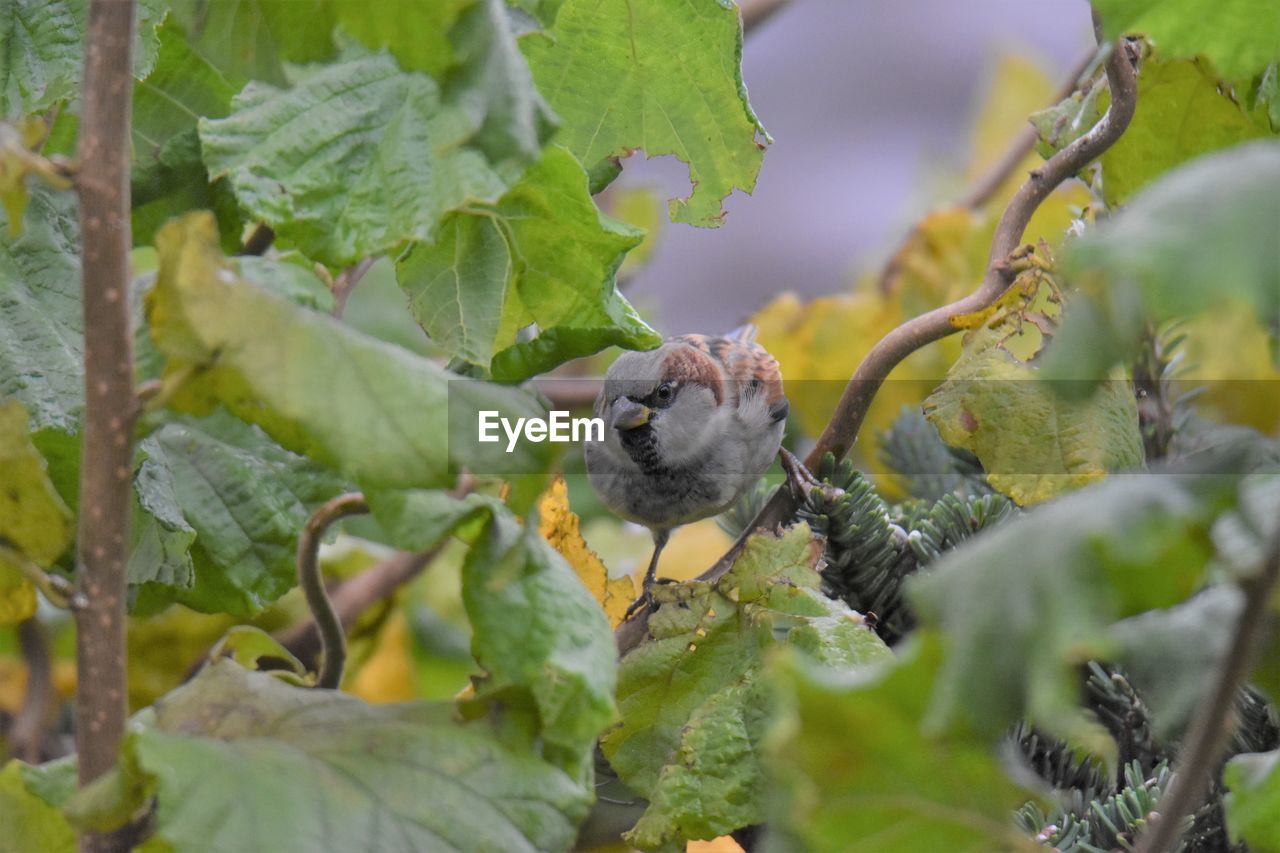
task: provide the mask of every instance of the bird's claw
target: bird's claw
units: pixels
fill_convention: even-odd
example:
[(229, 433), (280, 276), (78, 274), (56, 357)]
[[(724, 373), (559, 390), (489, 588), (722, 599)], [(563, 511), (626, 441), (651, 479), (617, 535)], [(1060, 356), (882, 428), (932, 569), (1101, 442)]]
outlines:
[(786, 485), (798, 505), (806, 502), (813, 488), (830, 488), (816, 478), (799, 458), (784, 448), (779, 448), (780, 461), (786, 475)]

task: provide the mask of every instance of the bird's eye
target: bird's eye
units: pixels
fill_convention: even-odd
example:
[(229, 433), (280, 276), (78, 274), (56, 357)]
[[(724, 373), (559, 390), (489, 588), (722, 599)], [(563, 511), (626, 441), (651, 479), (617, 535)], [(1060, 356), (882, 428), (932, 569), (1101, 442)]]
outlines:
[(662, 404), (670, 403), (675, 394), (675, 388), (672, 383), (668, 382), (660, 385), (655, 392), (655, 399), (657, 403)]

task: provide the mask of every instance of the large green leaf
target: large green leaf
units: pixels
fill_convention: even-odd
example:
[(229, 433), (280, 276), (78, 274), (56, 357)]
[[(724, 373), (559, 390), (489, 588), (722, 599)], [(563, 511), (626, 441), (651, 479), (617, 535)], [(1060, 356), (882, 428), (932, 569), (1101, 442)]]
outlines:
[(1271, 0), (1160, 0), (1096, 0), (1094, 7), (1101, 17), (1108, 37), (1113, 38), (1125, 33), (1142, 33), (1151, 39), (1165, 56), (1187, 58), (1203, 55), (1211, 59), (1219, 72), (1233, 78), (1245, 77), (1259, 72), (1270, 63), (1280, 59), (1280, 16)]
[(515, 712), (499, 713), (475, 722), (459, 723), (452, 705), (419, 703), (373, 707), (342, 693), (293, 687), (265, 674), (249, 672), (228, 660), (211, 662), (195, 679), (156, 703), (153, 724), (131, 735), (127, 747), (143, 772), (155, 777), (156, 835), (179, 851), (360, 851), (481, 850), (524, 851), (567, 849), (592, 797), (588, 788), (539, 757), (533, 737)]
[(253, 616), (296, 585), (296, 545), (299, 534), (316, 505), (344, 491), (345, 482), (320, 466), (278, 447), (258, 430), (220, 411), (207, 418), (179, 418), (164, 425), (140, 445), (146, 456), (135, 479), (141, 501), (164, 526), (190, 532), (194, 579), (130, 573), (132, 583), (150, 582), (140, 595), (144, 610), (175, 600), (201, 611)]
[[(86, 0), (4, 0), (0, 7), (0, 118), (22, 117), (77, 97), (84, 65), (84, 43), (88, 4)], [(148, 75), (155, 61), (158, 49), (155, 29), (165, 15), (164, 0), (141, 0), (137, 4), (133, 72), (139, 78)]]
[(825, 664), (847, 668), (888, 657), (887, 649), (856, 613), (818, 593), (819, 579), (814, 567), (822, 551), (803, 523), (778, 536), (753, 536), (731, 571), (716, 583), (691, 583), (654, 589), (660, 608), (650, 617), (648, 638), (621, 661), (618, 698), (622, 722), (602, 738), (602, 749), (623, 782), (650, 800), (650, 806), (627, 839), (641, 849), (657, 849), (692, 839), (709, 839), (764, 820), (764, 783), (760, 758), (768, 714), (766, 686), (762, 670), (767, 653), (782, 645), (797, 647)]
[(472, 653), (488, 674), (478, 689), (481, 696), (500, 695), (511, 687), (529, 691), (538, 710), (546, 758), (569, 770), (582, 772), (597, 735), (615, 717), (616, 647), (604, 612), (570, 566), (536, 531), (535, 525), (522, 526), (503, 508), (493, 507), (493, 519), (467, 556), (463, 569), (463, 599), (473, 631)]
[(172, 404), (186, 410), (205, 412), (218, 400), (243, 419), (259, 425), (282, 446), (329, 465), (371, 489), (451, 486), (461, 465), (479, 473), (513, 472), (539, 479), (555, 454), (554, 444), (522, 442), (508, 455), (497, 445), (475, 443), (479, 410), (497, 410), (511, 417), (531, 417), (543, 413), (526, 392), (477, 382), (450, 382), (454, 375), (400, 348), (369, 338), (330, 318), (289, 303), (241, 279), (226, 266), (217, 248), (217, 229), (209, 214), (195, 214), (168, 224), (157, 237), (161, 265), (157, 283), (147, 299), (152, 338), (168, 359), (166, 381), (177, 387)]
[(78, 432), (82, 403), (83, 322), (80, 303), (79, 234), (74, 194), (33, 186), (23, 231), (17, 239), (0, 241), (0, 397), (12, 397), (23, 403), (31, 415), (33, 431), (50, 430), (68, 434)]
[(344, 30), (367, 46), (376, 49), (385, 49), (392, 54), (402, 69), (427, 73), (438, 79), (458, 62), (449, 35), (450, 30), (463, 12), (481, 5), (480, 0), (434, 0), (430, 3), (413, 0), (387, 0), (373, 4), (355, 0), (332, 0), (328, 5)]
[[(1130, 355), (1144, 325), (1197, 314), (1227, 300), (1241, 300), (1268, 323), (1280, 324), (1280, 255), (1275, 250), (1276, 222), (1280, 221), (1280, 194), (1273, 190), (1280, 182), (1280, 141), (1257, 141), (1202, 157), (1170, 172), (1135, 197), (1127, 207), (1069, 246), (1063, 264), (1084, 285), (1088, 298), (1073, 300), (1046, 366), (1046, 373), (1062, 378), (1103, 380), (1114, 365)], [(1084, 390), (1085, 382), (1063, 383), (1071, 390)]]
[(1223, 781), (1228, 790), (1223, 799), (1227, 825), (1233, 843), (1245, 842), (1252, 853), (1280, 853), (1280, 757), (1280, 749), (1269, 752), (1238, 755), (1228, 762), (1223, 772)]
[(740, 70), (742, 35), (737, 6), (726, 0), (652, 0), (643, 4), (624, 0), (564, 0), (546, 37), (531, 36), (522, 43), (539, 89), (565, 123), (557, 138), (588, 166), (641, 149), (649, 156), (673, 154), (688, 164), (692, 195), (669, 203), (672, 220), (704, 226), (718, 225), (724, 216), (720, 201), (735, 189), (752, 191), (763, 156), (762, 127), (749, 106)]
[(1039, 507), (984, 533), (941, 557), (926, 574), (908, 581), (909, 595), (923, 621), (940, 626), (947, 639), (946, 655), (934, 694), (929, 722), (937, 728), (960, 722), (991, 734), (1022, 718), (1065, 730), (1077, 706), (1079, 683), (1076, 667), (1091, 658), (1106, 658), (1116, 647), (1107, 629), (1116, 619), (1181, 602), (1201, 581), (1213, 550), (1207, 535), (1216, 510), (1233, 496), (1233, 485), (1219, 478), (1159, 474), (1118, 475)]
[(24, 781), (21, 764), (13, 759), (0, 770), (0, 824), (6, 828), (0, 835), (0, 853), (30, 853), (37, 850), (46, 853), (70, 853), (76, 849), (76, 834), (61, 811), (31, 791)]
[(169, 20), (157, 29), (161, 47), (154, 67), (147, 77), (135, 83), (132, 130), (132, 169), (133, 243), (150, 244), (158, 227), (168, 218), (193, 209), (217, 208), (226, 240), (238, 244), (241, 227), (226, 182), (211, 185), (201, 155), (196, 123), (200, 117), (222, 117), (228, 113), (236, 88), (217, 69), (191, 47), (181, 29)]
[(991, 484), (1025, 506), (1102, 477), (1110, 471), (1142, 466), (1143, 450), (1133, 389), (1127, 380), (1108, 382), (1086, 400), (1065, 399), (1039, 379), (1040, 369), (1033, 363), (1056, 332), (1062, 309), (1062, 295), (1050, 277), (1035, 269), (1020, 276), (1011, 291), (996, 304), (965, 337), (962, 352), (943, 383), (924, 401), (927, 414), (945, 443), (971, 451), (979, 458)]
[(39, 2), (24, 0), (6, 0), (0, 7), (0, 45), (5, 45), (0, 60), (0, 115), (10, 118), (20, 117), (44, 109), (61, 100), (72, 96), (77, 87), (83, 64), (83, 20), (79, 3), (69, 0), (46, 0)]
[(35, 589), (10, 558), (6, 558), (5, 551), (15, 551), (15, 558), (42, 568), (50, 566), (64, 551), (72, 538), (72, 515), (48, 478), (45, 461), (28, 438), (28, 414), (19, 401), (0, 399), (0, 547), (0, 624), (22, 621), (34, 613), (36, 606)]
[(1201, 155), (1266, 135), (1270, 129), (1259, 126), (1231, 95), (1228, 89), (1204, 64), (1190, 61), (1161, 61), (1152, 57), (1142, 64), (1136, 112), (1124, 134), (1102, 157), (1104, 195), (1109, 204), (1123, 203), (1144, 186), (1178, 165)]
[(286, 63), (312, 62), (328, 58), (333, 50), (331, 32), (335, 21), (333, 3), (328, 0), (174, 0), (170, 4), (170, 19), (185, 33), (194, 49), (238, 88), (253, 79), (280, 86), (287, 83)]
[(476, 685), (481, 699), (509, 696), (512, 690), (529, 695), (537, 710), (545, 745), (544, 756), (576, 775), (582, 772), (598, 732), (615, 718), (614, 695), (616, 680), (616, 650), (609, 624), (601, 608), (566, 561), (537, 532), (537, 523), (521, 524), (500, 501), (478, 494), (459, 500), (440, 491), (369, 491), (370, 509), (395, 547), (414, 550), (430, 549), (451, 532), (473, 544), (463, 566), (463, 601), (473, 629), (472, 653), (487, 673)]
[(775, 795), (769, 799), (770, 840), (781, 850), (838, 850), (850, 853), (880, 853), (884, 851), (946, 851), (1044, 850), (1014, 827), (1010, 812), (1027, 800), (1027, 792), (1013, 783), (1004, 772), (993, 745), (964, 732), (954, 734), (924, 733), (922, 724), (941, 656), (937, 637), (929, 634), (912, 642), (898, 660), (850, 672), (817, 666), (795, 656), (783, 656), (768, 671), (781, 696), (779, 718), (768, 741), (769, 763), (775, 782)]
[(361, 258), (389, 251), (405, 239), (429, 239), (441, 215), (470, 201), (495, 201), (524, 164), (494, 164), (468, 142), (478, 128), (461, 109), (443, 106), (438, 86), (428, 76), (400, 71), (391, 56), (377, 53), (313, 69), (294, 89), (284, 90), (252, 82), (235, 97), (228, 118), (200, 120), (200, 138), (211, 177), (228, 176), (239, 202), (251, 216), (272, 226), (280, 236), (317, 260), (336, 266), (350, 265)]
[[(588, 194), (586, 174), (571, 154), (556, 145), (495, 205), (476, 206), (446, 218), (436, 242), (416, 244), (397, 261), (397, 277), (410, 298), (410, 308), (428, 334), (456, 357), (489, 370), (499, 379), (521, 379), (547, 370), (569, 359), (590, 354), (613, 344), (639, 349), (657, 345), (661, 338), (643, 323), (615, 288), (614, 274), (626, 252), (640, 243), (642, 234), (599, 213)], [(517, 331), (536, 322), (537, 336), (517, 341)]]

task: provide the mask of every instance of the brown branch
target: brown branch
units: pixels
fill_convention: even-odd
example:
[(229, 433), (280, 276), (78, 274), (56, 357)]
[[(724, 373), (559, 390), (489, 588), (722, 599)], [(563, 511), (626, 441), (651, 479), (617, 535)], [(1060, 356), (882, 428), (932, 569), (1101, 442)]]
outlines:
[(1179, 758), (1170, 788), (1157, 804), (1159, 812), (1139, 839), (1137, 853), (1158, 853), (1172, 849), (1183, 829), (1182, 820), (1203, 800), (1235, 725), (1233, 711), (1238, 690), (1255, 665), (1268, 614), (1270, 599), (1280, 582), (1280, 526), (1269, 544), (1265, 559), (1257, 574), (1239, 582), (1246, 599), (1214, 690), (1198, 706)]
[(244, 241), (239, 254), (250, 256), (261, 256), (271, 247), (276, 236), (274, 230), (269, 225), (258, 223)]
[[(439, 552), (438, 548), (422, 552), (399, 552), (378, 563), (336, 587), (331, 596), (332, 605), (343, 631), (347, 630), (367, 611), (377, 603), (391, 596), (396, 590), (421, 574)], [(309, 619), (276, 634), (276, 639), (308, 667), (313, 667), (322, 654), (321, 636), (314, 619)]]
[[(1110, 108), (1094, 127), (1030, 173), (1026, 182), (1017, 190), (997, 224), (983, 281), (975, 291), (958, 301), (910, 319), (884, 336), (864, 357), (846, 387), (831, 418), (804, 463), (814, 469), (828, 452), (841, 459), (851, 449), (871, 404), (889, 374), (903, 359), (922, 347), (958, 331), (952, 320), (962, 315), (979, 311), (995, 302), (1012, 282), (1014, 274), (1009, 263), (1035, 210), (1053, 190), (1107, 150), (1121, 136), (1135, 112), (1137, 90), (1134, 58), (1123, 39), (1106, 62), (1106, 74), (1113, 98)], [(791, 517), (797, 506), (789, 489), (779, 489), (726, 554), (696, 579), (711, 581), (727, 572), (750, 534), (757, 530), (774, 528)], [(640, 608), (632, 619), (620, 625), (614, 636), (622, 655), (640, 642), (647, 632), (648, 608)]]
[(356, 264), (343, 270), (333, 282), (331, 288), (334, 299), (332, 314), (335, 318), (341, 318), (350, 294), (368, 271), (377, 261), (377, 257), (367, 257)]
[(20, 623), (17, 630), (19, 643), (27, 670), (27, 680), (23, 702), (14, 719), (8, 737), (10, 752), (13, 757), (31, 764), (39, 763), (43, 757), (43, 747), (50, 710), (53, 704), (54, 692), (51, 671), (51, 659), (46, 631), (37, 618), (33, 617)]
[[(126, 721), (125, 601), (132, 471), (133, 428), (137, 413), (128, 291), (130, 246), (129, 131), (132, 109), (132, 49), (134, 38), (134, 0), (90, 0), (78, 154), (85, 356), (85, 408), (82, 444), (76, 585), (85, 602), (75, 611), (77, 660), (76, 738), (79, 781), (82, 787), (112, 769), (116, 762)], [(86, 835), (81, 842), (82, 850), (118, 850), (122, 843), (111, 835)]]
[(315, 510), (306, 523), (298, 542), (297, 559), (298, 578), (319, 633), (322, 651), (322, 660), (316, 686), (335, 690), (340, 686), (346, 655), (345, 632), (327, 593), (319, 567), (318, 552), (324, 534), (330, 525), (342, 518), (370, 512), (363, 494), (357, 492), (344, 494), (330, 500)]
[(748, 0), (741, 4), (741, 12), (743, 32), (744, 36), (750, 34), (762, 24), (771, 18), (787, 4), (790, 0)]

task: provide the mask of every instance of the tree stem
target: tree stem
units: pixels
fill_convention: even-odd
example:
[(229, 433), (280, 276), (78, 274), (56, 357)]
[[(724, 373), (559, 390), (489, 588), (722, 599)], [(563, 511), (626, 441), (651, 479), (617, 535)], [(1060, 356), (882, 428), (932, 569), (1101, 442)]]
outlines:
[[(134, 0), (91, 0), (89, 7), (78, 156), (85, 352), (85, 407), (80, 478), (77, 584), (83, 605), (76, 609), (77, 640), (77, 741), (79, 783), (84, 786), (114, 768), (126, 720), (125, 603), (134, 423), (137, 414), (128, 290), (130, 244), (129, 135), (132, 107), (132, 49), (134, 38)], [(116, 850), (121, 844), (110, 835), (87, 835), (81, 841), (82, 850)]]

